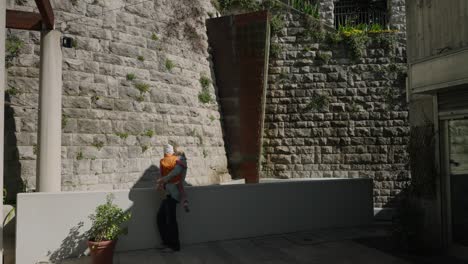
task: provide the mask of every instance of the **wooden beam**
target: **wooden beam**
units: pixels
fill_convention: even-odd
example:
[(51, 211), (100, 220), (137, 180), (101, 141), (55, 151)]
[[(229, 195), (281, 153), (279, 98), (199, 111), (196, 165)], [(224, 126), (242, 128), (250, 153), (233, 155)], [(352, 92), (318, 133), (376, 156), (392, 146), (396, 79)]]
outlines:
[(7, 10), (6, 13), (6, 28), (16, 29), (29, 30), (41, 30), (42, 26), (42, 19), (40, 14), (38, 13), (28, 12), (13, 10)]
[(54, 27), (54, 15), (52, 7), (49, 0), (35, 0), (37, 6), (39, 10), (42, 17), (42, 20), (44, 24), (47, 29), (53, 29)]

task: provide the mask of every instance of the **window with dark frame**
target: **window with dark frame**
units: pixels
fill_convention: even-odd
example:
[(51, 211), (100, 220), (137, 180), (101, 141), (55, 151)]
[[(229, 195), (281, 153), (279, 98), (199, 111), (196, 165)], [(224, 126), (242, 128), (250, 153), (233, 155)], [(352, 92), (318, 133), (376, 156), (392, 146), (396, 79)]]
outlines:
[(371, 25), (374, 24), (378, 24), (385, 28), (388, 26), (388, 19), (389, 17), (387, 7), (387, 0), (337, 0), (334, 5), (335, 27), (338, 28), (341, 26), (355, 26), (361, 24)]

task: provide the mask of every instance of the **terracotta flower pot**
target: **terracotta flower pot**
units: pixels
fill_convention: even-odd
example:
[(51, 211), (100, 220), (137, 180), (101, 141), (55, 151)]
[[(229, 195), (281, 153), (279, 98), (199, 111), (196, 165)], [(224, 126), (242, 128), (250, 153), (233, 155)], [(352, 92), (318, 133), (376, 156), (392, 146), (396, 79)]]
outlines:
[(113, 262), (113, 255), (115, 246), (117, 242), (118, 241), (102, 241), (100, 242), (88, 241), (88, 246), (90, 250), (91, 255), (93, 264), (112, 264)]

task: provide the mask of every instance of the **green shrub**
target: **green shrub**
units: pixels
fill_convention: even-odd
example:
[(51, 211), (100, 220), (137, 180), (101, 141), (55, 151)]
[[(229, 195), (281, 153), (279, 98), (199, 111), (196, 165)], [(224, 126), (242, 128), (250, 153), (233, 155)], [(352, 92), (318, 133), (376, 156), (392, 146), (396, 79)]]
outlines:
[(95, 213), (89, 216), (90, 220), (92, 221), (91, 228), (88, 232), (89, 239), (96, 242), (113, 240), (117, 239), (119, 235), (127, 233), (127, 229), (122, 227), (122, 225), (129, 221), (131, 217), (131, 212), (125, 212), (120, 208), (113, 203), (114, 196), (110, 193), (106, 198), (106, 203), (98, 206), (95, 211)]
[(145, 60), (144, 56), (140, 55), (136, 58), (140, 61), (143, 62)]
[(136, 79), (136, 75), (133, 73), (129, 73), (126, 75), (126, 79), (129, 81), (132, 81)]
[(155, 41), (159, 40), (159, 37), (154, 33), (152, 33), (151, 38), (151, 39)]

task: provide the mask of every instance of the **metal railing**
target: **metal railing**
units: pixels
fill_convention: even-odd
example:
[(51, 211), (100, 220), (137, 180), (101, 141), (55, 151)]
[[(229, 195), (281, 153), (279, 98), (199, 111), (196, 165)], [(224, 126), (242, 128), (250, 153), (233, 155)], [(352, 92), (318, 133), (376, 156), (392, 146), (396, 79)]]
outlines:
[(389, 17), (385, 0), (373, 1), (365, 1), (341, 0), (336, 2), (334, 11), (335, 21), (335, 27), (337, 28), (340, 26), (349, 25), (354, 26), (352, 25), (367, 24), (367, 25), (374, 24), (380, 24), (383, 28), (387, 26)]

